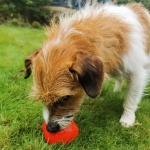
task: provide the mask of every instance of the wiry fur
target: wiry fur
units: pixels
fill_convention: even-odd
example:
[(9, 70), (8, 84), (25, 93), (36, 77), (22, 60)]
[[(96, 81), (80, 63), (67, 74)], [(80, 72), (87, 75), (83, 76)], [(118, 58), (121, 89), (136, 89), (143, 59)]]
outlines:
[(123, 78), (129, 80), (129, 88), (124, 105), (124, 111), (120, 121), (125, 126), (129, 126), (133, 125), (135, 118), (135, 113), (138, 103), (140, 102), (144, 87), (145, 87), (150, 69), (150, 18), (147, 10), (140, 4), (129, 4), (124, 6), (104, 5), (105, 6), (97, 5), (87, 6), (82, 10), (72, 13), (71, 15), (61, 16), (59, 24), (53, 24), (47, 31), (47, 38), (41, 50), (31, 60), (34, 76), (34, 83), (31, 95), (38, 99), (42, 99), (46, 107), (46, 111), (48, 115), (44, 114), (46, 122), (56, 122), (63, 128), (68, 125), (73, 118), (84, 98), (85, 93), (91, 97), (96, 97), (100, 92), (105, 75), (106, 74), (114, 76), (118, 81), (115, 91), (120, 89)]

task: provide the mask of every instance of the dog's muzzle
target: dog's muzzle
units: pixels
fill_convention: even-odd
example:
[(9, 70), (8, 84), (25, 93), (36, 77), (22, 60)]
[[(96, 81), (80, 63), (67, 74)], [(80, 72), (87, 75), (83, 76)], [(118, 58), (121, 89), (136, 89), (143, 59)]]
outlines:
[(46, 127), (46, 130), (49, 132), (54, 133), (58, 131), (59, 131), (60, 127), (58, 123), (56, 122), (49, 122)]

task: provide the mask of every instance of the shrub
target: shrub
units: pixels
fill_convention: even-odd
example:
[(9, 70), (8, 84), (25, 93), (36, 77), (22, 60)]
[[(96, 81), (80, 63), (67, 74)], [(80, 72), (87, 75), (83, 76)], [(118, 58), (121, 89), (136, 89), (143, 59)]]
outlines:
[(140, 3), (144, 4), (145, 7), (149, 10), (150, 10), (150, 0), (117, 0), (117, 4), (123, 4), (137, 2), (142, 2)]
[(30, 27), (32, 26), (28, 23), (22, 22), (20, 24), (21, 27)]
[(21, 23), (17, 20), (19, 19), (14, 18), (13, 20), (12, 18), (12, 25), (17, 26), (21, 25), (19, 24)]
[(33, 21), (32, 26), (34, 28), (41, 28), (41, 24), (39, 22), (35, 21)]
[(22, 21), (27, 22), (32, 23), (34, 20), (40, 22), (42, 24), (49, 24), (49, 17), (50, 11), (43, 6), (48, 6), (50, 4), (50, 0), (0, 0), (0, 14), (2, 14), (6, 19), (8, 16), (12, 18), (19, 18), (19, 16), (24, 20)]

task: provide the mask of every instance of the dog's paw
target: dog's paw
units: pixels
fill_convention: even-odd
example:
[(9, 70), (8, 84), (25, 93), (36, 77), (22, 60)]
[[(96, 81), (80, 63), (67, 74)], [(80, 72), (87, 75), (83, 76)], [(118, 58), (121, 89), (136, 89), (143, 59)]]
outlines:
[(122, 126), (126, 127), (130, 127), (134, 125), (135, 117), (135, 113), (124, 112), (121, 117), (120, 122), (122, 125)]

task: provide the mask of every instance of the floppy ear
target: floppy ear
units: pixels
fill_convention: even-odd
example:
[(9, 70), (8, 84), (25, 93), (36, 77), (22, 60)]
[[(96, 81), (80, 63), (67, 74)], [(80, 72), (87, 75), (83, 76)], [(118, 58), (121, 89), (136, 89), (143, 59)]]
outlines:
[(74, 73), (75, 78), (77, 79), (84, 89), (88, 96), (92, 97), (93, 98), (97, 97), (100, 92), (101, 88), (102, 88), (102, 84), (104, 77), (104, 73), (103, 64), (99, 57), (95, 56), (90, 53), (84, 52), (86, 53), (82, 53), (78, 54), (75, 61), (70, 69), (70, 71)]
[(32, 62), (33, 58), (35, 58), (41, 49), (38, 49), (36, 50), (26, 58), (24, 62), (25, 64), (26, 71), (25, 72), (25, 77), (23, 78), (27, 79), (30, 75), (32, 72), (31, 68), (32, 66)]

